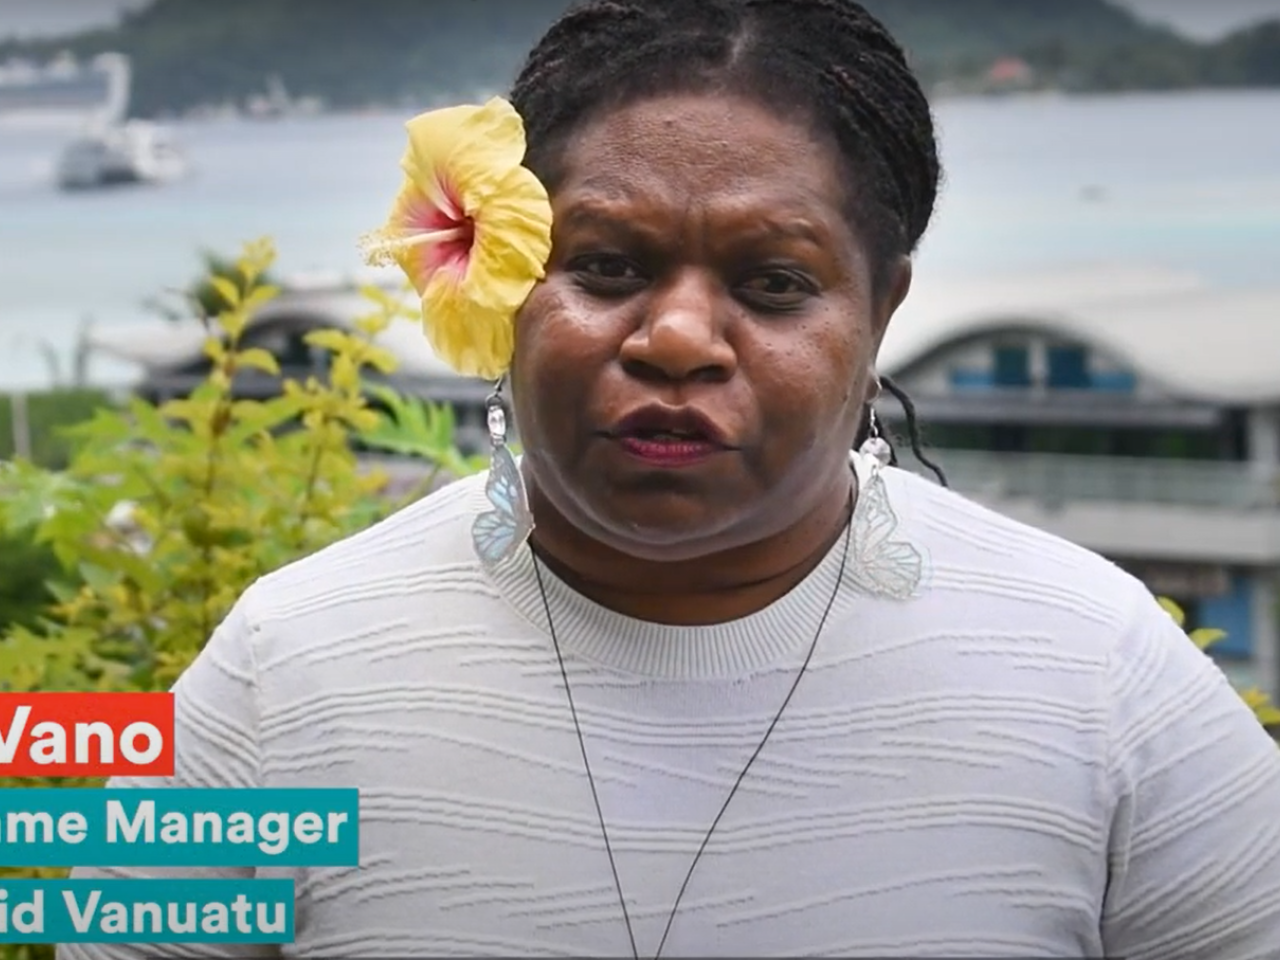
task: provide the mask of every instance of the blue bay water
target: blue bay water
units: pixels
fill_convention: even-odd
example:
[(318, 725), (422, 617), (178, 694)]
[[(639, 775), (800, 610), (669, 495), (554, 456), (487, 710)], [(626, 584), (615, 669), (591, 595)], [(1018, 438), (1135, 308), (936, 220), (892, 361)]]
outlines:
[[(936, 221), (921, 250), (917, 272), (970, 275), (1106, 261), (1125, 261), (1190, 269), (1223, 286), (1272, 284), (1280, 258), (1280, 90), (1107, 97), (1035, 96), (941, 102), (938, 107), (947, 180)], [(231, 252), (246, 240), (269, 233), (278, 243), (281, 273), (355, 274), (362, 270), (354, 243), (362, 232), (379, 224), (398, 185), (397, 161), (405, 142), (400, 115), (324, 116), (275, 122), (215, 121), (181, 123), (176, 131), (194, 166), (192, 177), (171, 185), (63, 195), (52, 186), (52, 164), (67, 133), (0, 128), (0, 390), (45, 385), (52, 376), (46, 353), (66, 358), (84, 321), (103, 325), (145, 321), (147, 298), (187, 283), (199, 270), (199, 248)], [(89, 374), (102, 381), (128, 381), (129, 369), (94, 359)]]

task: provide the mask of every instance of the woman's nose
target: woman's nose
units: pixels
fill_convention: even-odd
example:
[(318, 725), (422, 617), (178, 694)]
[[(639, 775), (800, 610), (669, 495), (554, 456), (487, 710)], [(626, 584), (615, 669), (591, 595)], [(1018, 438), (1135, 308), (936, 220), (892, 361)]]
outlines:
[(726, 294), (712, 278), (690, 273), (651, 294), (642, 321), (622, 344), (621, 357), (624, 368), (637, 377), (675, 381), (699, 380), (720, 381), (729, 379), (736, 369), (736, 353), (724, 335), (730, 308), (724, 301)]

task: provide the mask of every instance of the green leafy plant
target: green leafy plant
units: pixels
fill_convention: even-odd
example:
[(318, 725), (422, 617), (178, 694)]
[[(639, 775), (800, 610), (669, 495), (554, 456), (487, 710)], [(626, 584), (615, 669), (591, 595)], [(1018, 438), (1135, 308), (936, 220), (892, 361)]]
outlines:
[(423, 488), (430, 489), (443, 477), (466, 475), (487, 468), (486, 457), (479, 455), (465, 455), (455, 446), (456, 420), (451, 407), (427, 403), (419, 399), (404, 397), (382, 385), (371, 385), (367, 392), (381, 403), (386, 412), (375, 428), (362, 433), (360, 439), (368, 447), (422, 460), (433, 466), (422, 482)]
[[(30, 458), (32, 462), (54, 469), (64, 468), (69, 460), (72, 440), (65, 433), (65, 428), (83, 422), (92, 417), (98, 409), (111, 403), (109, 396), (102, 391), (76, 388), (41, 391), (28, 394), (25, 399), (27, 428), (31, 442)], [(9, 396), (0, 396), (0, 459), (15, 457), (14, 399)]]
[(205, 349), (212, 363), (210, 376), (190, 396), (155, 407), (136, 397), (120, 409), (100, 408), (90, 421), (70, 431), (76, 446), (67, 470), (55, 473), (21, 463), (8, 468), (2, 518), (11, 536), (30, 529), (81, 582), (79, 589), (60, 591), (46, 621), (34, 628), (17, 626), (0, 645), (0, 677), (10, 689), (166, 688), (189, 663), (236, 598), (255, 578), (371, 523), (387, 508), (377, 495), (386, 478), (360, 467), (351, 439), (380, 425), (364, 396), (361, 375), (367, 368), (389, 373), (395, 359), (372, 340), (392, 320), (379, 308), (357, 322), (358, 333), (324, 329), (310, 335), (311, 342), (332, 353), (328, 381), (285, 382), (283, 395), (266, 401), (236, 399), (231, 389), (237, 373), (250, 367), (278, 375), (275, 357), (260, 348), (240, 348), (240, 339), (254, 311), (279, 292), (259, 280), (275, 254), (268, 242), (248, 246), (237, 265), (241, 284), (216, 275), (209, 278), (225, 305), (212, 321)]
[[(246, 246), (230, 279), (224, 268), (207, 279), (220, 304), (206, 322), (210, 374), (189, 396), (157, 406), (136, 398), (116, 407), (98, 404), (91, 418), (70, 430), (65, 470), (21, 461), (0, 462), (0, 535), (44, 559), (50, 602), (0, 627), (0, 689), (9, 691), (164, 690), (189, 665), (240, 594), (258, 577), (373, 523), (401, 505), (387, 494), (387, 476), (358, 459), (356, 449), (372, 447), (421, 460), (425, 486), (481, 467), (481, 460), (460, 454), (453, 441), (454, 420), (449, 409), (403, 397), (386, 387), (370, 388), (366, 373), (392, 374), (396, 358), (376, 343), (379, 334), (404, 316), (403, 302), (379, 288), (364, 288), (371, 309), (354, 323), (354, 331), (324, 329), (308, 334), (309, 343), (330, 353), (325, 379), (285, 380), (281, 396), (265, 400), (239, 400), (232, 389), (238, 372), (251, 369), (280, 374), (272, 354), (240, 344), (256, 310), (279, 294), (264, 278), (275, 252), (265, 239)], [(40, 946), (6, 946), (0, 953), (5, 960), (50, 960), (53, 949)], [(0, 779), (0, 787), (97, 785), (92, 781)], [(0, 868), (0, 878), (61, 876), (62, 870)]]
[(46, 583), (62, 574), (56, 558), (47, 545), (32, 543), (29, 538), (15, 538), (0, 537), (0, 635), (16, 624), (31, 626), (38, 622), (39, 616), (55, 600)]
[(157, 315), (175, 323), (189, 322), (194, 311), (200, 316), (215, 316), (227, 306), (225, 295), (226, 283), (235, 288), (241, 298), (248, 296), (254, 284), (265, 286), (273, 285), (274, 281), (267, 271), (252, 281), (241, 271), (238, 258), (226, 256), (214, 250), (205, 249), (200, 251), (201, 271), (185, 288), (168, 290), (163, 294), (144, 301), (144, 307)]

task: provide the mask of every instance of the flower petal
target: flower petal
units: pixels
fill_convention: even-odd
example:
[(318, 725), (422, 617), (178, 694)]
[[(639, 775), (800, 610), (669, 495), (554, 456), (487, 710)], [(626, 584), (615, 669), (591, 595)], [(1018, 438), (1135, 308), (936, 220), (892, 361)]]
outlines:
[(503, 189), (503, 182), (509, 173), (521, 168), (527, 148), (523, 120), (510, 103), (495, 97), (465, 120), (462, 135), (449, 159), (449, 169), (456, 182), (465, 210), (478, 209), (490, 196)]
[(489, 308), (468, 298), (466, 285), (453, 274), (442, 272), (434, 276), (428, 284), (422, 298), (424, 332), (433, 349), (441, 359), (462, 375), (498, 379), (510, 366), (514, 345), (514, 325), (510, 310)]
[(500, 189), (478, 211), (475, 236), (466, 281), (471, 299), (489, 308), (507, 310), (514, 317), (536, 282), (545, 276), (545, 267), (551, 251), (551, 206), (545, 189), (533, 174), (521, 167), (511, 171), (500, 185)]
[(442, 208), (455, 215), (472, 215), (507, 172), (521, 164), (526, 149), (523, 120), (511, 105), (500, 98), (493, 98), (483, 106), (457, 106), (423, 114), (407, 122), (410, 144), (402, 163), (403, 170)]

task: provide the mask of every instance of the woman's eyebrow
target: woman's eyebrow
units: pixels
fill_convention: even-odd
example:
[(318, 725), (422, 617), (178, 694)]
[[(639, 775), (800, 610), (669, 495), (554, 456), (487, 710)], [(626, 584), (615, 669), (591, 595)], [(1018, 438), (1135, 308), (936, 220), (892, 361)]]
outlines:
[(783, 216), (754, 217), (736, 232), (742, 239), (753, 241), (780, 241), (794, 240), (804, 242), (819, 248), (829, 248), (833, 239), (830, 230), (819, 220), (804, 216)]
[[(796, 240), (820, 247), (829, 247), (833, 238), (830, 230), (821, 217), (814, 217), (809, 209), (791, 212), (782, 207), (775, 207), (767, 214), (733, 205), (726, 205), (718, 219), (735, 221), (733, 237), (752, 242), (786, 240)], [(575, 198), (556, 216), (556, 225), (561, 228), (604, 227), (611, 229), (642, 229), (633, 201), (615, 196), (598, 195)]]
[(636, 199), (612, 191), (608, 193), (577, 193), (555, 216), (554, 222), (557, 227), (606, 226), (630, 225), (636, 218)]

